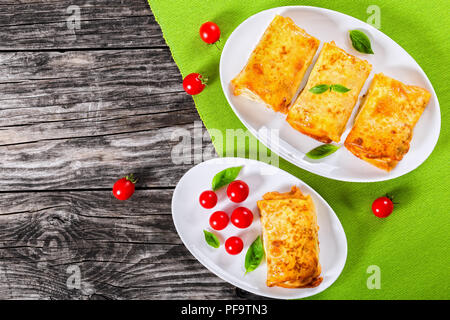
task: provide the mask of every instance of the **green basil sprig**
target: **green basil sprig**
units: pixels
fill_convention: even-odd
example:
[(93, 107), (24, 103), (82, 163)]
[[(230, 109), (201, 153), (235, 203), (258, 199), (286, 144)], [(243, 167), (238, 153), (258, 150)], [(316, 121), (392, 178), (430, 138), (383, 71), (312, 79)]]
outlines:
[(339, 146), (338, 146), (331, 144), (324, 144), (320, 146), (313, 149), (307, 153), (306, 152), (306, 156), (312, 159), (320, 159), (325, 157), (335, 152), (339, 149)]
[(363, 32), (359, 30), (351, 30), (349, 33), (350, 38), (352, 42), (353, 47), (359, 52), (369, 54), (374, 54), (373, 49), (372, 51), (370, 40), (367, 35)]
[(350, 89), (345, 87), (345, 86), (338, 84), (333, 84), (330, 89), (336, 92), (342, 93), (346, 93), (346, 92), (350, 91)]
[(245, 259), (245, 265), (246, 273), (250, 272), (256, 269), (260, 264), (264, 256), (264, 249), (262, 240), (260, 236), (258, 236), (250, 246), (246, 254)]
[(216, 235), (212, 233), (207, 231), (208, 230), (203, 230), (206, 243), (212, 247), (217, 248), (219, 248), (220, 244), (220, 242), (217, 236)]
[(231, 167), (221, 171), (214, 176), (212, 183), (212, 190), (215, 191), (220, 188), (230, 183), (235, 180), (241, 170), (243, 166), (238, 166), (240, 167)]
[(327, 84), (320, 84), (315, 86), (308, 90), (311, 92), (315, 94), (320, 94), (325, 92), (330, 89), (330, 86)]
[(334, 84), (330, 85), (326, 84), (319, 84), (309, 89), (309, 91), (315, 94), (321, 94), (329, 90), (330, 91), (334, 91), (340, 93), (345, 93), (351, 90), (352, 89), (347, 88), (344, 86), (340, 84)]

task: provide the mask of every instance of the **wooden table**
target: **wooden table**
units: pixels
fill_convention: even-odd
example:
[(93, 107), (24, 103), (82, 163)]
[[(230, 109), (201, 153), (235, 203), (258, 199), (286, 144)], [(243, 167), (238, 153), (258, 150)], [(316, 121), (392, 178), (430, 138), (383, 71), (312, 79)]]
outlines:
[[(181, 141), (174, 132), (180, 128), (192, 132), (201, 123), (192, 99), (182, 89), (182, 79), (146, 0), (4, 0), (0, 5), (0, 283), (0, 299), (231, 299), (256, 297), (239, 290), (212, 274), (191, 255), (179, 239), (172, 222), (170, 205), (173, 189), (185, 171), (195, 164), (194, 157), (181, 164), (174, 164), (171, 158), (171, 149)], [(111, 189), (115, 180), (133, 171), (139, 178), (135, 195), (129, 201), (121, 202), (112, 197)], [(211, 149), (207, 133), (202, 147)], [(201, 147), (193, 145), (193, 154)]]

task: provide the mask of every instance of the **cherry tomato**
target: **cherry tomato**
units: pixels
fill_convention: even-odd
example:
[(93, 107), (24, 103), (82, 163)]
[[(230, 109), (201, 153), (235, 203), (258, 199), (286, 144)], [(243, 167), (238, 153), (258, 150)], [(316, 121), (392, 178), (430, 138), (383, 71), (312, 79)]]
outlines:
[(201, 206), (207, 209), (211, 209), (212, 208), (216, 205), (217, 201), (217, 196), (215, 193), (215, 192), (209, 190), (201, 193), (199, 200)]
[(241, 238), (234, 236), (232, 236), (225, 241), (225, 248), (228, 253), (232, 255), (234, 255), (238, 254), (242, 251), (243, 247), (243, 242)]
[(242, 229), (246, 228), (250, 226), (253, 220), (253, 216), (252, 212), (248, 208), (242, 207), (238, 207), (232, 212), (231, 219), (232, 224), (239, 228), (243, 228)]
[(210, 217), (210, 218), (209, 222), (211, 227), (215, 230), (221, 230), (225, 228), (228, 224), (229, 222), (229, 218), (226, 212), (222, 211), (215, 211)]
[(132, 173), (128, 175), (118, 180), (117, 180), (113, 186), (113, 194), (117, 199), (122, 200), (126, 200), (130, 198), (133, 194), (135, 190), (135, 184), (137, 180)]
[(378, 198), (373, 202), (372, 206), (372, 210), (375, 216), (382, 218), (388, 217), (393, 211), (394, 207), (394, 205), (392, 199), (386, 196)]
[(227, 190), (227, 195), (229, 199), (233, 202), (238, 203), (243, 201), (247, 198), (249, 193), (249, 189), (248, 185), (244, 182), (240, 180), (235, 180), (228, 185)]
[(195, 95), (201, 93), (205, 87), (207, 82), (207, 78), (198, 73), (191, 73), (184, 78), (183, 83), (183, 87), (186, 93), (187, 93), (191, 95)]
[(213, 22), (205, 22), (205, 23), (201, 25), (200, 30), (199, 29), (201, 39), (205, 42), (209, 44), (212, 44), (218, 41), (221, 33), (219, 28), (218, 25)]

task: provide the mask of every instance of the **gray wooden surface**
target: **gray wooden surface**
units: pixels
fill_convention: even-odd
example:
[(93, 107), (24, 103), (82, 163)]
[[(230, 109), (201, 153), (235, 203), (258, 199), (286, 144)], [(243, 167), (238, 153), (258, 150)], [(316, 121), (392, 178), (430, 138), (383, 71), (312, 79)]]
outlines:
[[(208, 271), (188, 252), (177, 235), (171, 218), (170, 203), (173, 189), (179, 179), (195, 163), (173, 164), (170, 150), (180, 141), (171, 135), (179, 128), (192, 132), (200, 120), (192, 99), (182, 91), (181, 77), (146, 0), (3, 0), (0, 4), (0, 299), (217, 299), (256, 298), (254, 296), (236, 289)], [(121, 203), (111, 195), (113, 181), (133, 171), (140, 179), (133, 199)], [(80, 30), (68, 24), (75, 12), (72, 5), (80, 9)], [(78, 287), (71, 277), (79, 272), (81, 282)], [(206, 138), (202, 147), (211, 149), (210, 141)]]

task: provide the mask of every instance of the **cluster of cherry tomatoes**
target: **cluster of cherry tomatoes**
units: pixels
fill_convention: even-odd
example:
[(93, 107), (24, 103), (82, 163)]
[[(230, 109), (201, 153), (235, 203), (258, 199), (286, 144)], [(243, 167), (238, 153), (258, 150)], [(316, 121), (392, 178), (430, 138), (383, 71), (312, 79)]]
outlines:
[[(198, 73), (192, 73), (183, 78), (183, 87), (186, 92), (191, 95), (195, 95), (201, 93), (204, 89), (208, 80), (205, 76)], [(216, 23), (212, 22), (206, 22), (201, 25), (199, 32), (201, 39), (208, 44), (215, 44), (220, 38), (221, 33), (220, 29)]]
[[(245, 207), (241, 206), (233, 210), (230, 217), (225, 211), (216, 211), (210, 216), (209, 223), (212, 229), (219, 231), (224, 229), (229, 225), (230, 221), (236, 228), (244, 229), (250, 226), (253, 221), (253, 215), (252, 211)], [(249, 194), (249, 186), (243, 181), (239, 180), (235, 180), (228, 185), (227, 190), (227, 195), (230, 201), (236, 203), (240, 203), (246, 200)], [(234, 236), (232, 236), (225, 241), (225, 248), (228, 253), (234, 255), (239, 254), (243, 248), (243, 242), (241, 238)], [(217, 194), (213, 191), (209, 190), (201, 193), (199, 200), (201, 206), (207, 209), (212, 209), (217, 203)]]

